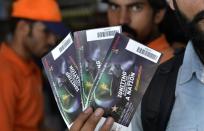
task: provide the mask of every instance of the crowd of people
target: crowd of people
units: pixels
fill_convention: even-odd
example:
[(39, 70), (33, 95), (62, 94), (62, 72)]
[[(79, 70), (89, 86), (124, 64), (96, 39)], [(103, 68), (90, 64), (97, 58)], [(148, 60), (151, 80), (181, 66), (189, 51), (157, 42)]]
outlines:
[[(140, 42), (149, 47), (161, 52), (163, 55), (158, 68), (132, 120), (130, 125), (126, 130), (139, 131), (199, 131), (204, 130), (202, 114), (204, 111), (204, 33), (204, 1), (200, 0), (102, 0), (101, 2), (107, 4), (107, 16), (108, 26), (121, 25), (124, 34), (133, 39)], [(9, 22), (11, 38), (5, 41), (0, 44), (0, 130), (5, 131), (49, 131), (56, 130), (46, 125), (46, 109), (50, 108), (45, 99), (55, 100), (43, 92), (45, 84), (42, 70), (39, 66), (39, 59), (59, 43), (69, 32), (68, 28), (64, 26), (59, 6), (56, 0), (14, 0), (11, 6), (10, 23)], [(99, 108), (94, 111), (91, 106), (79, 115), (71, 127), (69, 131), (91, 131), (95, 129), (104, 112), (103, 108)], [(110, 117), (102, 125), (100, 130), (105, 131), (111, 130), (114, 119)], [(63, 121), (58, 122), (63, 124)], [(57, 130), (63, 130), (62, 128)]]

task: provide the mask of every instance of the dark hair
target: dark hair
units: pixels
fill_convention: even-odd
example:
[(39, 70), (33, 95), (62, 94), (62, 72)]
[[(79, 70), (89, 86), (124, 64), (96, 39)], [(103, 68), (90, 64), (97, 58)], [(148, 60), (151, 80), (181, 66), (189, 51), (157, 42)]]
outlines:
[[(150, 5), (153, 9), (155, 11), (157, 11), (163, 9), (167, 7), (167, 3), (166, 0), (148, 0), (148, 1)], [(107, 3), (110, 1), (108, 0), (102, 0), (102, 2)]]
[(149, 3), (153, 9), (153, 10), (157, 11), (163, 9), (165, 9), (167, 7), (167, 3), (166, 0), (148, 0)]
[(172, 43), (176, 41), (177, 42), (187, 43), (188, 42), (188, 38), (185, 35), (185, 33), (181, 26), (181, 25), (178, 20), (174, 11), (169, 7), (167, 7), (166, 13), (163, 20), (160, 25), (160, 29), (165, 35), (167, 39), (170, 43)]
[(15, 18), (10, 18), (9, 23), (10, 27), (10, 31), (13, 35), (15, 31), (16, 30), (17, 24), (20, 20), (21, 19)]

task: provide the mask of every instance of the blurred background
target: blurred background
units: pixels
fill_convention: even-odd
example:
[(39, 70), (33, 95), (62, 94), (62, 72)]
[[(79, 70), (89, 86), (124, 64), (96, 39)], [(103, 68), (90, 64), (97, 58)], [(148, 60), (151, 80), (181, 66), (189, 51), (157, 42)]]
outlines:
[[(100, 2), (103, 0), (57, 0), (59, 4), (61, 11), (63, 19), (64, 25), (68, 28), (73, 32), (74, 31), (99, 27), (103, 27), (108, 26), (107, 18), (106, 16), (107, 4)], [(171, 43), (175, 41), (186, 43), (186, 37), (185, 39), (182, 32), (180, 29), (180, 25), (179, 25), (174, 13), (171, 9), (168, 8), (167, 11), (166, 15), (163, 21), (160, 26), (161, 31), (166, 34), (167, 40)], [(4, 40), (9, 37), (9, 22), (8, 22), (11, 4), (13, 0), (0, 0), (0, 43)]]
[[(106, 15), (106, 11), (107, 5), (100, 2), (100, 0), (58, 0), (58, 2), (60, 6), (63, 18), (64, 23), (66, 26), (67, 27), (73, 31), (84, 29), (99, 27), (102, 27), (107, 25)], [(8, 24), (9, 14), (12, 1), (13, 0), (0, 0), (0, 41), (2, 41), (6, 38), (9, 31)]]

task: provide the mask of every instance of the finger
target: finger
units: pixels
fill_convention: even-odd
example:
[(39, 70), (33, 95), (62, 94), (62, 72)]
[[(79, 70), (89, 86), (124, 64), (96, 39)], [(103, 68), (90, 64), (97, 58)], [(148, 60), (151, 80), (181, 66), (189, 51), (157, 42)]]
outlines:
[(90, 107), (88, 108), (83, 112), (81, 113), (80, 114), (76, 119), (70, 129), (70, 131), (78, 131), (82, 129), (80, 128), (82, 128), (84, 124), (92, 113), (93, 113), (93, 109)]
[(109, 117), (109, 119), (108, 117), (102, 126), (100, 130), (101, 131), (110, 131), (113, 125), (114, 121), (115, 120), (111, 117)]
[(103, 115), (104, 114), (104, 110), (101, 108), (100, 108), (96, 109), (96, 110), (89, 118), (84, 125), (82, 129), (82, 131), (95, 131), (93, 130), (97, 127), (96, 126)]

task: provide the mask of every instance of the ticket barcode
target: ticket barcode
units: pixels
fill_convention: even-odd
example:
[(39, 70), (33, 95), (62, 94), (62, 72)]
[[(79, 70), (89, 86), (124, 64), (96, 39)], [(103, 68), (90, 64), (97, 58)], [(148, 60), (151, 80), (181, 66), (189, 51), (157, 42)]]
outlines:
[(137, 52), (142, 54), (150, 58), (150, 59), (157, 60), (158, 56), (142, 48), (138, 47), (137, 50)]
[(97, 35), (98, 38), (106, 37), (113, 36), (115, 35), (117, 31), (115, 30), (111, 31), (103, 32), (98, 32)]
[(52, 55), (54, 59), (55, 60), (65, 52), (69, 47), (70, 46), (71, 46), (73, 42), (70, 32), (64, 39), (61, 43), (60, 41), (60, 44), (51, 51), (52, 53)]
[(155, 63), (159, 63), (158, 62), (161, 56), (161, 53), (150, 48), (142, 44), (131, 39), (130, 39), (126, 47), (127, 50), (136, 54), (149, 60)]
[(70, 42), (71, 42), (69, 38), (65, 43), (60, 46), (62, 47), (59, 47), (59, 51), (60, 53), (64, 51), (67, 47), (68, 45), (69, 47)]
[(115, 35), (117, 32), (120, 33), (121, 33), (121, 26), (117, 26), (113, 27), (109, 27), (103, 28), (94, 29), (86, 30), (86, 32), (87, 42), (91, 41), (95, 41), (109, 39), (113, 39)]

